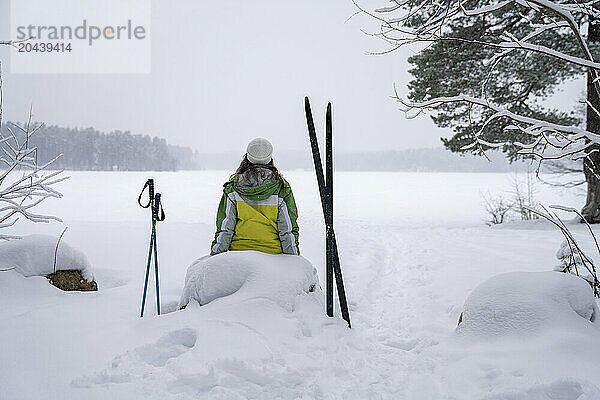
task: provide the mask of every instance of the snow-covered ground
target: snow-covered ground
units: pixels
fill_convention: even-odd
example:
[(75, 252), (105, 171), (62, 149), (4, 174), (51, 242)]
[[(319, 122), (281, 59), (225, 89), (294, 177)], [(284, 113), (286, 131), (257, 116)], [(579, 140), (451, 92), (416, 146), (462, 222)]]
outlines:
[[(230, 297), (229, 301), (215, 301), (201, 307), (193, 302), (184, 310), (176, 312), (188, 265), (208, 252), (214, 229), (214, 218), (222, 184), (229, 174), (224, 171), (167, 173), (107, 173), (72, 172), (62, 187), (65, 198), (48, 202), (43, 209), (61, 216), (66, 224), (18, 225), (10, 233), (40, 233), (58, 235), (68, 226), (63, 240), (86, 254), (99, 286), (99, 292), (65, 293), (49, 285), (43, 277), (24, 277), (15, 271), (0, 272), (0, 399), (205, 399), (532, 399), (588, 400), (600, 398), (600, 328), (591, 323), (556, 325), (535, 334), (472, 338), (456, 333), (456, 325), (464, 304), (473, 289), (492, 276), (510, 271), (535, 272), (552, 270), (563, 237), (555, 228), (539, 221), (490, 228), (484, 225), (481, 192), (511, 190), (509, 174), (391, 173), (340, 173), (336, 175), (336, 231), (354, 329), (348, 330), (342, 320), (325, 318), (320, 293), (301, 294), (285, 306), (268, 296)], [(149, 235), (149, 215), (135, 203), (140, 189), (147, 177), (154, 176), (158, 190), (163, 194), (167, 220), (157, 226), (163, 315), (154, 315), (153, 291), (149, 293), (146, 318), (138, 318)], [(300, 214), (301, 254), (317, 268), (323, 284), (324, 236), (317, 188), (312, 172), (292, 171), (285, 174), (293, 186)], [(545, 204), (582, 205), (584, 195), (540, 186), (537, 198)], [(570, 225), (592, 257), (599, 259), (582, 225)]]

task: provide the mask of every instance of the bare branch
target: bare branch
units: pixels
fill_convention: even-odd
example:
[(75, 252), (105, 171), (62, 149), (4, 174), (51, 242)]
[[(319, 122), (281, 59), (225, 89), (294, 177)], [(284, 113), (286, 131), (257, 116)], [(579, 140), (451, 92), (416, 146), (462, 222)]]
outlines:
[[(51, 221), (62, 221), (58, 217), (34, 212), (33, 209), (49, 198), (59, 198), (63, 195), (53, 187), (69, 177), (62, 176), (63, 171), (46, 171), (60, 156), (38, 165), (37, 148), (32, 146), (31, 139), (34, 134), (39, 131), (42, 124), (32, 123), (33, 113), (30, 107), (27, 122), (24, 126), (14, 124), (7, 126), (1, 125), (2, 107), (2, 77), (0, 68), (0, 156), (0, 161), (5, 167), (0, 173), (0, 229), (12, 227), (21, 216), (30, 221), (38, 223), (47, 223)], [(16, 238), (16, 236), (0, 234), (0, 240), (6, 240)], [(7, 136), (1, 132), (3, 128), (8, 132)]]

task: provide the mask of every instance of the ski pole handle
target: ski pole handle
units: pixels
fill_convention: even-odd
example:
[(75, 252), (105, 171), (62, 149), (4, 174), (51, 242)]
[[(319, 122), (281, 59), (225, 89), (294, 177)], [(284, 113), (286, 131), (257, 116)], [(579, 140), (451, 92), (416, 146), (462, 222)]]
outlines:
[[(150, 177), (146, 182), (143, 188), (138, 197), (138, 203), (142, 208), (146, 208), (150, 207), (154, 199), (154, 180)], [(145, 205), (141, 203), (141, 200), (144, 192), (146, 188), (148, 188), (149, 194), (149, 199), (147, 204)]]
[(161, 201), (161, 194), (156, 192), (154, 200), (153, 215), (153, 216), (156, 220), (160, 222), (165, 220), (165, 215)]
[(160, 203), (161, 194), (160, 193), (156, 193), (154, 197), (154, 202), (152, 208), (153, 219), (157, 220), (159, 207)]
[(151, 178), (149, 178), (147, 182), (149, 190), (149, 198), (151, 202), (154, 198), (155, 197), (154, 192), (154, 180)]

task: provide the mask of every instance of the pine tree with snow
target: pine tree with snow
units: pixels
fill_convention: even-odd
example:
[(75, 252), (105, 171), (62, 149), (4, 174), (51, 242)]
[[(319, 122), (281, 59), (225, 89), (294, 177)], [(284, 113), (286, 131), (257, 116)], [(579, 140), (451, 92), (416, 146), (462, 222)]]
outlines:
[[(419, 42), (418, 53), (408, 59), (413, 67), (410, 71), (414, 78), (409, 85), (408, 100), (396, 95), (410, 117), (433, 109), (432, 119), (438, 126), (452, 128), (455, 134), (449, 139), (442, 139), (448, 149), (455, 152), (481, 154), (490, 149), (500, 149), (512, 160), (532, 157), (544, 160), (571, 159), (581, 163), (588, 185), (587, 200), (582, 212), (589, 222), (600, 222), (600, 138), (600, 103), (599, 56), (600, 30), (595, 22), (600, 16), (599, 6), (589, 3), (577, 4), (561, 1), (534, 2), (473, 0), (466, 2), (451, 0), (442, 3), (423, 0), (393, 0), (393, 5), (376, 13), (364, 11), (381, 22), (381, 31), (376, 35), (392, 45), (392, 50)], [(574, 103), (559, 110), (550, 108), (542, 102), (557, 92), (564, 82), (587, 76), (587, 114), (584, 128)]]

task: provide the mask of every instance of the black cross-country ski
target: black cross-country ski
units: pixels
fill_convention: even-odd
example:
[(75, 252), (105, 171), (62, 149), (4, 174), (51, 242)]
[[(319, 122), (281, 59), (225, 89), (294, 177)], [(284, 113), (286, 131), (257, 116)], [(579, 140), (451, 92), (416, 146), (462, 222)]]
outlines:
[(351, 326), (350, 318), (342, 275), (333, 223), (333, 154), (332, 131), (331, 103), (328, 103), (326, 114), (326, 130), (325, 134), (326, 144), (326, 152), (325, 157), (326, 167), (324, 175), (319, 147), (310, 104), (308, 97), (305, 97), (305, 109), (309, 136), (313, 157), (326, 228), (326, 311), (328, 316), (333, 317), (333, 281), (335, 276), (336, 285), (341, 313), (344, 320)]

